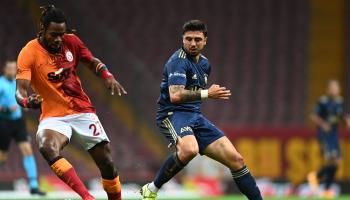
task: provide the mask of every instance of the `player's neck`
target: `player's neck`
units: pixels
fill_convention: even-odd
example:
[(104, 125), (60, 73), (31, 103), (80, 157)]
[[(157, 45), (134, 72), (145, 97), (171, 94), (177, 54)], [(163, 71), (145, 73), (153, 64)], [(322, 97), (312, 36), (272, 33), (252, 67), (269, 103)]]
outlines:
[(195, 62), (198, 63), (200, 58), (200, 54), (199, 54), (195, 56), (194, 59)]

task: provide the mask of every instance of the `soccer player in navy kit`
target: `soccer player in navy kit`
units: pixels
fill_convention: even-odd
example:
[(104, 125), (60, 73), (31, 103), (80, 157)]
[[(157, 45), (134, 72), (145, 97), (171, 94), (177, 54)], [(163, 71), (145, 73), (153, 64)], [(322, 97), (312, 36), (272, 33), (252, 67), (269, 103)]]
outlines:
[(317, 135), (323, 156), (325, 162), (323, 166), (316, 172), (311, 172), (308, 176), (308, 180), (312, 190), (315, 191), (318, 187), (319, 181), (324, 181), (325, 185), (325, 190), (321, 195), (327, 198), (331, 198), (335, 195), (329, 190), (331, 185), (334, 181), (336, 173), (340, 158), (340, 150), (338, 138), (338, 125), (341, 119), (344, 119), (348, 127), (350, 127), (350, 117), (344, 113), (344, 104), (343, 99), (340, 95), (340, 86), (338, 80), (329, 80), (327, 88), (327, 94), (323, 96), (322, 95), (316, 105), (314, 113), (311, 116), (311, 120), (316, 124), (317, 128)]
[(153, 182), (149, 183), (142, 187), (141, 191), (142, 199), (147, 200), (156, 199), (158, 190), (167, 182), (186, 166), (198, 153), (205, 155), (225, 165), (231, 170), (233, 178), (241, 192), (250, 199), (257, 200), (262, 199), (260, 192), (253, 177), (244, 163), (243, 157), (238, 153), (233, 145), (223, 132), (216, 127), (207, 119), (202, 114), (200, 110), (201, 102), (205, 99), (212, 99), (227, 100), (231, 95), (230, 90), (215, 84), (206, 89), (208, 76), (210, 75), (211, 67), (207, 59), (201, 53), (207, 42), (207, 29), (205, 24), (198, 20), (192, 20), (185, 23), (183, 27), (183, 47), (173, 54), (165, 65), (163, 75), (163, 79), (160, 86), (161, 90), (160, 97), (158, 101), (159, 107), (157, 114), (157, 124), (161, 132), (172, 144), (176, 146), (176, 152), (170, 155), (163, 164)]
[(31, 195), (45, 195), (46, 193), (41, 191), (39, 188), (36, 163), (35, 159), (29, 138), (30, 138), (26, 129), (25, 121), (22, 116), (22, 109), (17, 103), (15, 98), (16, 84), (15, 76), (16, 76), (16, 61), (7, 61), (4, 66), (4, 74), (0, 78), (0, 131), (1, 129), (0, 138), (0, 167), (6, 162), (8, 156), (8, 152), (12, 139), (16, 141), (22, 154), (23, 158), (23, 167), (26, 173), (28, 180)]

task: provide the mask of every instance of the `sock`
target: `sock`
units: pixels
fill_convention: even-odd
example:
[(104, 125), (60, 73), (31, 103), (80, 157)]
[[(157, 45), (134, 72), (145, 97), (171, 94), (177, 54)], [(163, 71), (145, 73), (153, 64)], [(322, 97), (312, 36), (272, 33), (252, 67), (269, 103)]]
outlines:
[(333, 164), (331, 164), (330, 166), (329, 164), (328, 171), (328, 172), (325, 179), (325, 189), (328, 190), (334, 181), (337, 169), (337, 166)]
[(326, 176), (329, 172), (330, 166), (331, 165), (326, 165), (322, 167), (321, 167), (319, 171), (317, 173), (317, 179), (320, 181), (322, 181)]
[(152, 182), (147, 186), (148, 188), (149, 189), (153, 192), (156, 193), (160, 190), (159, 189), (157, 186), (155, 186), (154, 182)]
[(232, 176), (237, 186), (242, 193), (250, 200), (261, 200), (263, 199), (261, 195), (260, 191), (256, 184), (255, 180), (251, 174), (246, 166), (245, 165), (242, 169), (235, 171), (231, 171)]
[(37, 177), (37, 170), (35, 160), (33, 155), (29, 155), (31, 156), (24, 156), (23, 159), (23, 164), (26, 174), (28, 178), (29, 184), (30, 189), (35, 189), (39, 187)]
[(76, 172), (72, 166), (67, 160), (60, 156), (59, 156), (50, 163), (51, 164), (51, 168), (56, 175), (71, 188), (77, 193), (84, 199), (88, 197), (92, 197), (80, 179), (77, 175)]
[(153, 182), (155, 186), (159, 189), (163, 186), (162, 185), (169, 181), (172, 177), (174, 177), (177, 173), (183, 169), (185, 165), (180, 161), (177, 155), (177, 153), (170, 155), (162, 165), (154, 181)]
[(108, 198), (108, 200), (121, 200), (121, 185), (120, 183), (119, 176), (118, 176), (112, 180), (104, 179), (101, 180), (104, 190), (106, 191)]

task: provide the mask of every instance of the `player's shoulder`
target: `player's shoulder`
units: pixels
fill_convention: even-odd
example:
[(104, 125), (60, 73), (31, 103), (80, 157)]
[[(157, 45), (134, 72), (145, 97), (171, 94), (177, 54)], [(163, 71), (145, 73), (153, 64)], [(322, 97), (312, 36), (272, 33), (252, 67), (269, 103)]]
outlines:
[(335, 98), (335, 102), (340, 104), (344, 103), (344, 100), (342, 96), (339, 96)]
[(27, 43), (21, 50), (20, 52), (21, 58), (25, 58), (27, 59), (32, 58), (35, 53), (40, 50), (40, 44), (37, 38), (35, 39), (33, 39), (28, 42)]
[(318, 102), (322, 104), (326, 104), (329, 100), (329, 97), (327, 95), (324, 95), (320, 96), (320, 97), (318, 101)]
[(36, 49), (38, 49), (38, 47), (40, 44), (37, 38), (35, 39), (33, 39), (28, 42), (27, 43), (22, 49), (23, 49), (27, 50), (32, 51)]
[(170, 57), (167, 62), (168, 66), (170, 64), (186, 64), (187, 58), (186, 60), (187, 56), (187, 55), (185, 51), (181, 48), (182, 49), (179, 49), (173, 53)]
[(169, 61), (178, 61), (185, 60), (187, 57), (187, 55), (185, 51), (181, 48), (177, 50), (170, 56)]
[(202, 59), (207, 61), (208, 62), (209, 61), (207, 57), (202, 54), (200, 54), (200, 56)]
[(79, 37), (75, 34), (71, 33), (67, 34), (65, 34), (64, 39), (65, 42), (69, 42), (76, 43), (81, 41)]

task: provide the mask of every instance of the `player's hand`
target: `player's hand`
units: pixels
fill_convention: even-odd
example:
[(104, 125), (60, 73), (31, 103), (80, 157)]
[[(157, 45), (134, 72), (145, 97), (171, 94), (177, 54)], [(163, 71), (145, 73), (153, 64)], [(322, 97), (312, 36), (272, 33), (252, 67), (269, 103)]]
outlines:
[(111, 93), (111, 95), (114, 95), (116, 89), (117, 91), (119, 96), (121, 96), (123, 94), (127, 94), (127, 93), (123, 86), (112, 76), (113, 77), (109, 77), (105, 79), (105, 84), (108, 89), (110, 89)]
[(228, 100), (231, 95), (231, 94), (230, 90), (227, 90), (226, 87), (221, 87), (220, 85), (214, 84), (210, 86), (208, 90), (208, 98), (217, 99), (223, 99)]
[(327, 132), (327, 133), (331, 131), (331, 125), (329, 123), (325, 122), (321, 124), (321, 129), (326, 132)]
[(41, 107), (41, 102), (42, 104), (43, 99), (40, 95), (36, 94), (33, 94), (29, 96), (28, 99), (28, 108), (30, 108), (37, 109)]
[[(182, 138), (178, 136), (177, 135), (177, 140), (175, 141), (177, 149), (179, 146), (181, 146), (182, 142)], [(168, 145), (168, 149), (171, 149), (172, 148), (174, 144), (173, 143), (169, 143)]]

